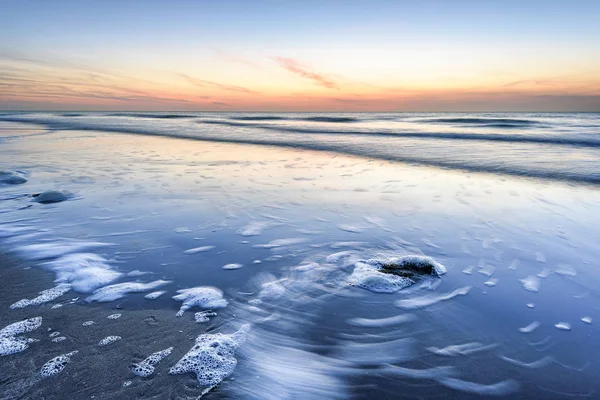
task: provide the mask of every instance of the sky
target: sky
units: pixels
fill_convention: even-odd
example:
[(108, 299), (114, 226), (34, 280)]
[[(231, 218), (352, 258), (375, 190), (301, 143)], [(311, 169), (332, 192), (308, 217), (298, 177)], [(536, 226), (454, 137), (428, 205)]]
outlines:
[(569, 0), (360, 0), (195, 0), (117, 0), (92, 1), (0, 0), (0, 110), (291, 111), (600, 111), (600, 1)]

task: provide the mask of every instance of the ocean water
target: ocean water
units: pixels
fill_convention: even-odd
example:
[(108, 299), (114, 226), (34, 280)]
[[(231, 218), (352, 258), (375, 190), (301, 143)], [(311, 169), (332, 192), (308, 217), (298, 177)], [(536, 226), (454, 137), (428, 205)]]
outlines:
[[(43, 318), (0, 336), (0, 364), (4, 370), (0, 398), (62, 398), (67, 392), (82, 398), (174, 398), (297, 399), (429, 398), (468, 399), (496, 397), (531, 399), (597, 398), (600, 388), (595, 379), (600, 370), (599, 319), (600, 191), (600, 114), (584, 113), (440, 113), (357, 114), (273, 113), (28, 113), (2, 112), (0, 122), (0, 252), (23, 263), (13, 286), (3, 285), (2, 328), (25, 318)], [(380, 272), (377, 265), (414, 259), (435, 264), (438, 274), (406, 278)]]

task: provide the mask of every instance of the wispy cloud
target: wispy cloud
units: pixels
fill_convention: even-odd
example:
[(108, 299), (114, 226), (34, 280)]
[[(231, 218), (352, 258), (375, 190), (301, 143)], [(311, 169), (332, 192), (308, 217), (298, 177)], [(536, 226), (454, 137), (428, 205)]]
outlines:
[(199, 87), (214, 87), (229, 91), (239, 92), (246, 93), (259, 93), (249, 89), (245, 87), (232, 85), (223, 84), (207, 80), (198, 79), (185, 74), (178, 74), (178, 75), (192, 84)]
[(280, 57), (273, 57), (272, 59), (277, 62), (280, 66), (288, 71), (298, 75), (304, 78), (312, 81), (318, 85), (331, 89), (339, 89), (338, 85), (331, 79), (324, 75), (316, 72), (312, 71), (305, 66), (295, 60), (290, 58)]

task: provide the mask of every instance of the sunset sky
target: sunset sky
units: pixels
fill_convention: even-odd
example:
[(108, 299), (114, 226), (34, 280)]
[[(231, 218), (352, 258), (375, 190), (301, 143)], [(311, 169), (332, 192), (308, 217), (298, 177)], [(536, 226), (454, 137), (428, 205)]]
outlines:
[(96, 1), (56, 1), (0, 0), (0, 109), (87, 110), (350, 111), (600, 111), (600, 1), (422, 0), (322, 1), (300, 0)]

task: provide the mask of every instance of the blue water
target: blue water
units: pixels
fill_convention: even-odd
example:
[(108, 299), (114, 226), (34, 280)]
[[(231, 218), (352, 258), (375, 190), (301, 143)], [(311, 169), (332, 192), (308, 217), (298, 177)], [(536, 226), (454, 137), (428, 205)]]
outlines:
[[(205, 390), (193, 374), (171, 376), (167, 371), (192, 347), (194, 337), (208, 332), (230, 334), (249, 324), (250, 330), (235, 351), (236, 369), (207, 394), (205, 398), (266, 399), (436, 399), (473, 399), (497, 397), (527, 399), (596, 398), (600, 390), (596, 381), (600, 356), (597, 327), (600, 320), (600, 218), (598, 114), (411, 114), (56, 113), (2, 113), (0, 121), (0, 171), (11, 171), (27, 181), (0, 185), (0, 251), (40, 267), (51, 281), (34, 281), (35, 272), (24, 268), (18, 285), (2, 288), (2, 327), (25, 317), (43, 316), (44, 324), (29, 336), (40, 340), (18, 354), (0, 356), (0, 367), (7, 371), (0, 397), (17, 387), (20, 398), (61, 398), (69, 387), (78, 398), (197, 398)], [(379, 293), (370, 282), (358, 282), (355, 273), (362, 259), (425, 255), (446, 266), (446, 274), (391, 293)], [(227, 303), (208, 324), (193, 321), (197, 306), (175, 318), (182, 304), (172, 298), (178, 290), (204, 286), (218, 287)], [(126, 293), (118, 300), (101, 304), (85, 301), (108, 284), (160, 282), (158, 288)], [(68, 293), (41, 305), (9, 310), (8, 305), (54, 286), (51, 280), (73, 285)], [(173, 345), (173, 354), (160, 362), (152, 376), (142, 379), (129, 372), (129, 364)], [(80, 351), (59, 375), (38, 382), (31, 378), (47, 359), (75, 350)], [(131, 326), (138, 313), (164, 315), (171, 317), (165, 327)], [(32, 195), (49, 190), (69, 191), (71, 198), (57, 204), (39, 204)], [(88, 311), (96, 328), (80, 332), (81, 318), (67, 312), (76, 306)], [(58, 329), (69, 339), (53, 344), (45, 329)], [(123, 338), (99, 351), (97, 343), (108, 334)], [(111, 326), (96, 315), (104, 309), (106, 314), (123, 313)], [(155, 289), (167, 292), (154, 301), (143, 297)], [(91, 255), (92, 264), (72, 260)], [(241, 269), (222, 269), (229, 264), (242, 264)]]

